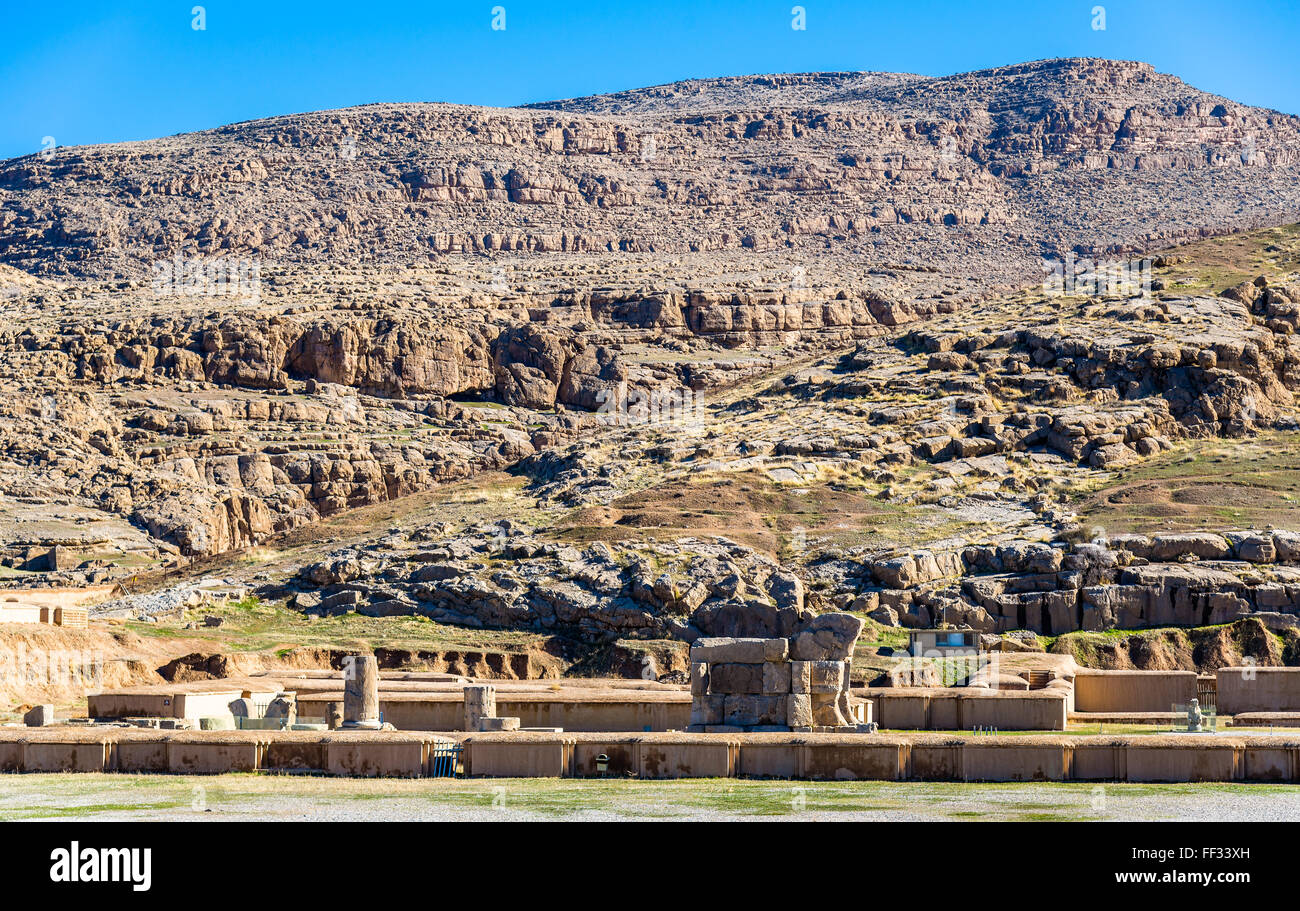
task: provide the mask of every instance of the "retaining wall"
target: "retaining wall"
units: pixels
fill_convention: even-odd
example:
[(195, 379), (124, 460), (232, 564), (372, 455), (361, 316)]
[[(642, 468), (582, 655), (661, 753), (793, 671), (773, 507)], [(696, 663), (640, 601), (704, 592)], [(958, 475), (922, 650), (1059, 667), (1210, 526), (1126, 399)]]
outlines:
[[(686, 692), (643, 692), (588, 694), (513, 694), (498, 690), (496, 701), (497, 716), (520, 718), (521, 727), (558, 727), (567, 732), (655, 732), (685, 729), (690, 720), (690, 694)], [(451, 692), (429, 693), (380, 693), (380, 711), (385, 721), (404, 731), (459, 731), (463, 725), (463, 695), (460, 689)], [(342, 702), (342, 693), (321, 692), (298, 695), (299, 720), (324, 720), (329, 702)], [(123, 713), (94, 717), (125, 717)]]
[(1296, 728), (1300, 728), (1300, 712), (1247, 712), (1235, 714), (1232, 718), (1232, 726), (1237, 727)]
[(1233, 715), (1249, 712), (1300, 712), (1300, 668), (1279, 667), (1223, 667), (1216, 672), (1217, 708), (1219, 715)]
[(870, 688), (856, 692), (865, 693), (873, 704), (873, 716), (881, 728), (889, 730), (970, 730), (978, 727), (993, 728), (1002, 731), (1043, 730), (1065, 730), (1069, 707), (1066, 695), (1059, 692), (1000, 692), (980, 689), (899, 687), (895, 688)]
[(37, 624), (41, 622), (42, 609), (39, 605), (31, 604), (23, 604), (15, 602), (0, 603), (0, 624)]
[[(885, 688), (856, 688), (853, 694), (867, 701), (881, 727), (893, 730), (968, 730), (978, 727), (1006, 730), (1064, 730), (1069, 709), (1068, 694), (1058, 691), (1001, 692), (978, 688)], [(496, 703), (498, 716), (520, 718), (521, 727), (561, 728), (566, 732), (666, 732), (683, 730), (690, 724), (691, 694), (685, 691), (626, 690), (622, 692), (514, 693), (498, 690)], [(194, 718), (228, 713), (228, 703), (239, 697), (239, 690), (173, 691), (134, 689), (89, 696), (89, 715), (99, 718), (158, 716)], [(387, 692), (380, 690), (380, 710), (384, 720), (402, 731), (459, 731), (463, 724), (463, 696), (460, 689), (436, 692)], [(342, 691), (298, 693), (298, 716), (301, 721), (324, 720), (330, 702), (342, 702)], [(259, 701), (268, 701), (272, 694), (262, 694)]]
[[(1205, 781), (1300, 782), (1300, 736), (1151, 735), (1122, 737), (1050, 735), (959, 737), (938, 735), (700, 734), (511, 734), (474, 734), (463, 739), (465, 772), (481, 777), (591, 777), (599, 774), (598, 757), (608, 757), (607, 776), (618, 778), (746, 777), (824, 780), (1071, 781), (1192, 782)], [(422, 777), (432, 772), (432, 747), (452, 739), (405, 733), (330, 732), (162, 732), (133, 729), (83, 730), (30, 730), (0, 730), (0, 772), (101, 772), (215, 774), (234, 771), (305, 772), (345, 776)]]
[[(183, 690), (169, 691), (150, 688), (112, 691), (89, 695), (87, 713), (92, 718), (160, 717), (193, 719), (231, 714), (230, 704), (241, 697), (243, 690), (237, 689), (211, 688), (204, 690)], [(257, 702), (269, 702), (275, 695), (275, 691), (253, 692), (252, 698)]]
[(113, 595), (118, 586), (110, 584), (70, 588), (16, 588), (0, 590), (0, 602), (12, 599), (19, 601), (53, 608), (76, 607), (108, 599)]
[(1170, 712), (1175, 704), (1186, 705), (1197, 693), (1197, 674), (1192, 671), (1112, 671), (1078, 670), (1074, 682), (1074, 711), (1082, 713), (1117, 712)]

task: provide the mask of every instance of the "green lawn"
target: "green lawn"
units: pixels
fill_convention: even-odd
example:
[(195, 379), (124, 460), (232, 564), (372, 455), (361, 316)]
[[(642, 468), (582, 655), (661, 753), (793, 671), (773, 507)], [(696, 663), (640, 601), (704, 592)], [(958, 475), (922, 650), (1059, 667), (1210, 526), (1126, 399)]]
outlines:
[(235, 774), (219, 776), (36, 774), (4, 776), (0, 788), (0, 819), (283, 820), (322, 819), (568, 820), (739, 819), (818, 820), (1063, 820), (1241, 818), (1261, 799), (1284, 818), (1300, 819), (1300, 788), (1283, 785), (1231, 784), (1162, 785), (1067, 783), (940, 783), (766, 781), (738, 779), (701, 779), (673, 781), (539, 779), (409, 780)]

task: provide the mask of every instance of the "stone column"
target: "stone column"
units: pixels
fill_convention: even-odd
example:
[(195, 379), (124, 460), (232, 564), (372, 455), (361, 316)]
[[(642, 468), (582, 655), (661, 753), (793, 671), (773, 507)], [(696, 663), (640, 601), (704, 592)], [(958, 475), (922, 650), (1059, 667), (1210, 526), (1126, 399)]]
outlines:
[(464, 691), (464, 731), (478, 731), (480, 719), (496, 717), (495, 688), (489, 685), (465, 686)]
[(379, 711), (378, 682), (379, 678), (377, 660), (373, 655), (354, 656), (345, 670), (344, 687), (343, 728), (348, 729), (359, 729), (376, 730), (380, 728)]

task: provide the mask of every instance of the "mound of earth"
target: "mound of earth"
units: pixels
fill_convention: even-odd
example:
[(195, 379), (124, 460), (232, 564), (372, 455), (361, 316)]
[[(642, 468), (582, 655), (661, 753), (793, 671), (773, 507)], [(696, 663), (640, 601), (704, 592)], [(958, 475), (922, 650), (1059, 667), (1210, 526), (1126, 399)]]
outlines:
[(1300, 666), (1300, 633), (1292, 629), (1276, 635), (1258, 620), (1244, 619), (1225, 626), (1201, 628), (1149, 630), (1122, 636), (1072, 633), (1058, 638), (1049, 650), (1053, 653), (1072, 656), (1080, 666), (1105, 670), (1193, 670), (1203, 674), (1212, 674), (1220, 668), (1241, 666), (1245, 659), (1263, 667)]

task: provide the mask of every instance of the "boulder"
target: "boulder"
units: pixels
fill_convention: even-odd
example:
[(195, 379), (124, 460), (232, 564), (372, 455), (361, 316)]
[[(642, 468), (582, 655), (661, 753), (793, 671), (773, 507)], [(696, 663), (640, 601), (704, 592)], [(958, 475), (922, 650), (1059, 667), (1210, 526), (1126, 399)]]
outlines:
[(1273, 532), (1272, 538), (1277, 552), (1277, 559), (1282, 562), (1300, 562), (1300, 533), (1285, 531)]
[(796, 576), (787, 572), (777, 572), (772, 575), (767, 584), (768, 593), (776, 603), (778, 609), (792, 609), (796, 611), (803, 610), (805, 603), (805, 594), (802, 581)]
[(899, 626), (899, 615), (894, 609), (885, 606), (881, 606), (872, 611), (868, 614), (869, 618), (876, 622), (889, 627), (895, 627)]
[(1189, 554), (1204, 560), (1217, 560), (1230, 559), (1232, 551), (1226, 539), (1220, 535), (1206, 532), (1193, 532), (1189, 533), (1166, 534), (1155, 536), (1152, 540), (1150, 559), (1157, 561), (1176, 561), (1181, 557)]
[(1252, 534), (1243, 537), (1235, 542), (1237, 558), (1244, 561), (1255, 563), (1275, 563), (1279, 554), (1272, 535)]

